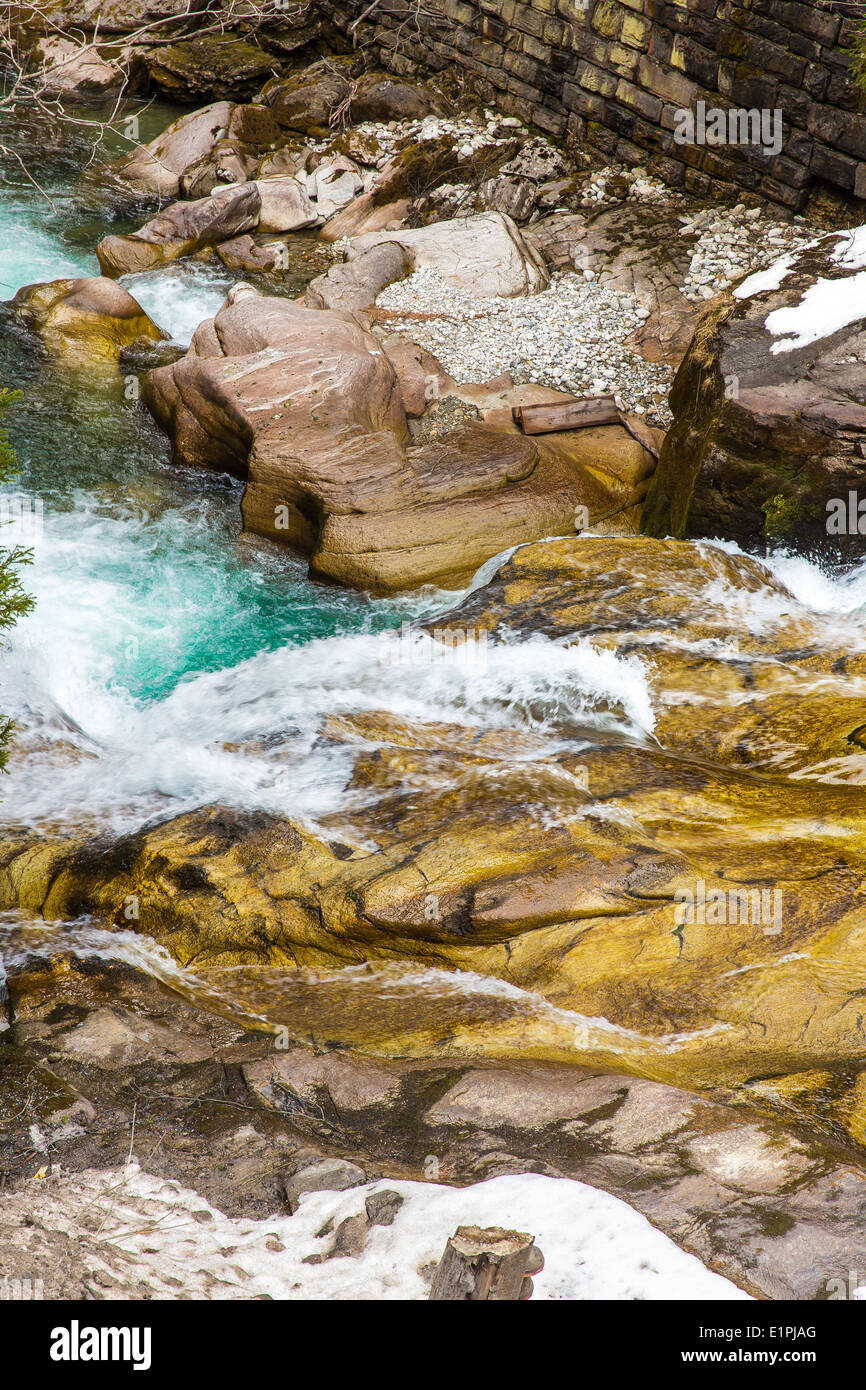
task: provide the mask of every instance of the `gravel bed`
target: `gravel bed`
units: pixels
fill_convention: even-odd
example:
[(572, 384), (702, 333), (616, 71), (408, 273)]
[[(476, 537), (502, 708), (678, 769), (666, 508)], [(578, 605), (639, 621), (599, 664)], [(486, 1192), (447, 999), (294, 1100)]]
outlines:
[(770, 220), (760, 208), (747, 209), (742, 203), (729, 210), (707, 208), (693, 216), (682, 216), (681, 236), (698, 235), (682, 292), (691, 300), (708, 299), (719, 293), (744, 276), (771, 264), (786, 252), (804, 245), (821, 234), (820, 229), (811, 227), (800, 217), (784, 223)]
[(646, 416), (651, 423), (668, 424), (666, 398), (673, 375), (669, 367), (649, 363), (623, 344), (649, 314), (631, 296), (615, 292), (572, 272), (554, 274), (549, 289), (530, 297), (477, 299), (446, 284), (434, 270), (421, 269), (382, 291), (376, 306), (389, 312), (388, 327), (409, 333), (413, 340), (432, 352), (459, 383), (479, 382), (510, 371), (516, 383), (536, 382), (580, 395), (613, 392), (624, 408)]

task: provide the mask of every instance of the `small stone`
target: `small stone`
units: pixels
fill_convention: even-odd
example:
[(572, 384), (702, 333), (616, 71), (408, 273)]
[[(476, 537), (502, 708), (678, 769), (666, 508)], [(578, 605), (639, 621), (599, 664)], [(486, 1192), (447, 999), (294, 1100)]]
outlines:
[(371, 1194), (366, 1198), (365, 1207), (368, 1221), (371, 1226), (377, 1225), (386, 1226), (392, 1225), (397, 1213), (402, 1206), (404, 1200), (401, 1194), (392, 1189), (385, 1189)]
[(290, 1212), (296, 1212), (300, 1196), (314, 1191), (342, 1191), (364, 1184), (367, 1176), (360, 1167), (345, 1160), (324, 1158), (312, 1162), (295, 1172), (285, 1185), (285, 1196)]

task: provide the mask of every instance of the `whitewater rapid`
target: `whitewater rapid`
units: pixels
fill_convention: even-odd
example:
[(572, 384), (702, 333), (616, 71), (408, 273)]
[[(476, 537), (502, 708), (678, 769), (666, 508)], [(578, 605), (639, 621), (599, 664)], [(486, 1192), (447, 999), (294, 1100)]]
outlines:
[[(303, 560), (241, 534), (239, 484), (172, 469), (168, 447), (140, 406), (125, 407), (120, 389), (49, 379), (31, 347), (17, 349), (5, 371), (26, 375), (24, 417), (17, 435), (22, 481), (0, 490), (0, 508), (22, 517), (22, 535), (7, 527), (2, 539), (33, 545), (34, 561), (25, 578), (37, 607), (6, 639), (0, 669), (0, 709), (14, 717), (19, 731), (2, 793), (1, 819), (14, 827), (125, 829), (213, 802), (289, 815), (312, 823), (340, 807), (353, 766), (351, 748), (320, 736), (325, 717), (383, 711), (400, 719), (531, 731), (526, 759), (582, 749), (593, 731), (651, 740), (655, 723), (653, 661), (598, 649), (590, 640), (473, 641), (451, 654), (410, 622), (453, 604), (459, 595), (428, 592), (397, 600), (344, 593), (309, 581)], [(92, 249), (81, 244), (79, 220), (66, 172), (52, 191), (51, 212), (33, 187), (12, 190), (0, 208), (0, 297), (36, 280), (96, 273)], [(827, 615), (828, 636), (847, 651), (866, 642), (866, 564), (841, 579), (806, 561), (779, 553), (766, 562), (791, 595), (715, 591), (707, 600), (729, 612), (732, 629), (770, 627), (792, 605)], [(233, 277), (219, 267), (190, 263), (126, 278), (125, 283), (178, 346), (188, 344), (196, 325), (217, 310)], [(504, 556), (483, 565), (474, 584), (489, 580)]]

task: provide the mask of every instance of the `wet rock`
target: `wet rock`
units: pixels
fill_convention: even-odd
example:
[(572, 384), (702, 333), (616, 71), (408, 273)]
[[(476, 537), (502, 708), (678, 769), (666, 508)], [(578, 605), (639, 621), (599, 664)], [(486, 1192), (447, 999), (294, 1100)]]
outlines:
[(355, 123), (370, 122), (386, 122), (418, 119), (443, 109), (442, 101), (421, 84), (413, 83), (389, 75), (372, 72), (361, 77), (351, 101), (351, 118)]
[[(674, 420), (646, 506), (643, 526), (648, 534), (699, 535), (733, 538), (745, 546), (782, 541), (799, 546), (817, 544), (844, 554), (863, 553), (856, 501), (863, 486), (866, 437), (866, 342), (860, 305), (866, 232), (861, 228), (823, 237), (812, 248), (790, 253), (770, 269), (750, 277), (703, 316), (670, 393)], [(855, 495), (852, 525), (846, 505), (850, 491)]]
[(404, 277), (411, 269), (410, 256), (399, 243), (386, 243), (372, 248), (351, 261), (330, 267), (327, 272), (311, 281), (303, 297), (303, 303), (310, 308), (351, 312), (372, 310), (377, 297), (386, 286)]
[(97, 253), (103, 271), (112, 278), (149, 269), (230, 239), (257, 226), (261, 207), (260, 193), (254, 182), (215, 190), (212, 196), (189, 203), (176, 202), (147, 223), (136, 233), (124, 236), (108, 236), (98, 244)]
[(84, 43), (57, 35), (40, 39), (32, 49), (32, 56), (41, 69), (39, 76), (40, 91), (47, 97), (73, 98), (82, 102), (100, 102), (120, 92), (128, 83), (127, 71), (120, 61), (107, 61), (97, 49)]
[[(572, 431), (538, 443), (518, 434), (510, 410), (533, 392), (468, 392), (481, 418), (454, 422), (454, 427), (418, 444), (410, 439), (394, 368), (373, 336), (331, 310), (310, 310), (286, 301), (265, 300), (246, 287), (233, 290), (216, 321), (201, 325), (185, 360), (149, 375), (144, 397), (161, 425), (173, 434), (177, 461), (232, 472), (248, 480), (242, 506), (246, 529), (295, 545), (310, 555), (313, 571), (353, 586), (388, 591), (469, 576), (484, 560), (511, 543), (573, 528), (577, 504), (602, 517), (628, 510), (634, 500), (634, 468), (655, 466), (643, 448), (617, 425), (599, 431)], [(338, 268), (310, 289), (320, 303), (331, 292), (340, 304), (363, 303), (369, 292), (351, 285)], [(391, 275), (387, 242), (372, 253)], [(244, 374), (237, 379), (233, 358), (245, 358)]]
[(243, 183), (251, 179), (259, 165), (259, 154), (255, 146), (242, 144), (238, 139), (227, 138), (216, 140), (212, 149), (200, 160), (187, 169), (180, 179), (180, 194), (185, 199), (194, 200), (209, 196), (221, 185)]
[(309, 151), (305, 146), (290, 144), (281, 147), (264, 155), (258, 166), (256, 175), (259, 180), (274, 178), (291, 177), (304, 173), (309, 157)]
[[(103, 1008), (92, 1013), (81, 1023), (65, 1032), (59, 1031), (52, 1036), (52, 1047), (55, 1052), (75, 1059), (83, 1064), (107, 1068), (124, 1068), (155, 1056), (173, 1063), (195, 1063), (212, 1059), (213, 1049), (205, 1039), (179, 1037), (176, 1031), (156, 1022), (116, 1008)], [(24, 1026), (19, 1035), (26, 1039), (32, 1033)]]
[(331, 57), (285, 79), (275, 79), (266, 85), (261, 95), (280, 125), (307, 133), (320, 134), (341, 123), (375, 121), (396, 121), (420, 118), (441, 107), (441, 103), (422, 86), (404, 81), (383, 73), (365, 73), (357, 59)]
[(328, 220), (321, 233), (323, 240), (334, 241), (343, 237), (360, 235), (362, 231), (380, 230), (392, 220), (401, 220), (413, 205), (419, 186), (432, 190), (445, 178), (454, 172), (455, 158), (452, 139), (446, 135), (435, 135), (430, 138), (402, 144), (383, 165), (377, 160), (377, 171), (365, 181), (365, 191)]
[(253, 96), (276, 66), (273, 57), (257, 45), (236, 33), (226, 32), (191, 37), (166, 46), (156, 46), (145, 50), (144, 56), (151, 83), (168, 98), (184, 102), (205, 99), (245, 100)]
[(346, 1057), (340, 1052), (314, 1054), (298, 1050), (252, 1062), (243, 1067), (246, 1084), (269, 1105), (291, 1112), (299, 1108), (332, 1116), (363, 1111), (387, 1109), (399, 1095), (399, 1070), (371, 1059)]
[(82, 279), (68, 279), (27, 286), (18, 291), (12, 302), (13, 309), (42, 337), (49, 351), (82, 363), (113, 362), (119, 360), (121, 353), (141, 340), (157, 343), (166, 336), (152, 321), (133, 297), (122, 287), (107, 277), (90, 277)]
[(269, 108), (259, 103), (245, 103), (235, 106), (227, 123), (227, 134), (229, 138), (258, 149), (270, 149), (276, 146), (282, 138), (282, 133)]
[(216, 253), (227, 269), (249, 273), (272, 273), (288, 262), (288, 251), (284, 243), (279, 241), (260, 245), (249, 234), (220, 243), (216, 248)]
[[(228, 995), (199, 993), (196, 1002), (182, 999), (136, 969), (109, 959), (107, 939), (97, 959), (58, 958), (17, 969), (10, 979), (18, 1033), (0, 1047), (0, 1159), (6, 1175), (0, 1218), (6, 1272), (44, 1278), (46, 1293), (86, 1288), (130, 1289), (131, 1270), (92, 1238), (105, 1222), (99, 1192), (113, 1205), (129, 1153), (132, 1106), (138, 1107), (133, 1148), (166, 1183), (192, 1187), (207, 1199), (187, 1207), (193, 1220), (210, 1225), (209, 1202), (234, 1215), (267, 1217), (285, 1200), (285, 1172), (306, 1191), (348, 1191), (365, 1183), (369, 1170), (463, 1184), (501, 1172), (541, 1171), (580, 1179), (626, 1200), (678, 1243), (759, 1297), (808, 1299), (827, 1296), (829, 1281), (857, 1267), (866, 1202), (866, 1168), (856, 1152), (753, 1113), (754, 1088), (735, 1106), (628, 1075), (518, 1060), (505, 1065), (466, 1061), (456, 1053), (426, 1061), (379, 1060), (341, 1049), (316, 1054), (302, 1046), (274, 1054), (274, 1038), (244, 1034), (241, 1025), (209, 1012), (208, 1003), (228, 1007)], [(53, 1045), (105, 1009), (141, 1016), (184, 1037), (211, 1042), (213, 1061), (185, 1063), (164, 1054), (157, 1030), (149, 1056), (132, 1058), (127, 1069), (90, 1066)], [(351, 1102), (338, 1114), (260, 1109), (257, 1089), (229, 1083), (239, 1067), (277, 1055), (296, 1077), (310, 1076), (321, 1098), (317, 1067), (339, 1062), (338, 1080), (327, 1083)], [(356, 1248), (365, 1232), (399, 1207), (399, 1195), (386, 1186), (363, 1192), (364, 1204), (340, 1238), (329, 1224), (320, 1234), (334, 1238), (317, 1259)], [(90, 1190), (76, 1203), (61, 1191), (57, 1159)], [(55, 1227), (58, 1205), (76, 1238), (65, 1245)], [(62, 1120), (64, 1105), (87, 1093), (86, 1108)], [(292, 972), (268, 972), (266, 990), (290, 981)], [(370, 1070), (391, 1078), (391, 1085), (370, 1088)], [(262, 992), (256, 1006), (275, 1010), (275, 994)], [(36, 1114), (24, 1103), (42, 1096), (49, 1103)], [(33, 1155), (33, 1122), (44, 1149)], [(44, 944), (52, 929), (43, 922), (37, 934)], [(208, 987), (186, 975), (184, 988)], [(408, 997), (402, 1006), (412, 1013), (420, 1001)]]
[(356, 59), (327, 59), (285, 79), (275, 78), (267, 83), (261, 93), (261, 99), (269, 108), (276, 122), (282, 127), (310, 134), (322, 133), (330, 130), (341, 108), (346, 109), (363, 66)]
[(37, 1063), (35, 1058), (17, 1043), (5, 1042), (0, 1048), (0, 1137), (5, 1137), (16, 1129), (24, 1131), (37, 1151), (44, 1153), (58, 1143), (71, 1141), (96, 1118), (96, 1110), (89, 1100), (50, 1069)]
[(382, 203), (375, 192), (358, 194), (343, 208), (332, 216), (325, 225), (320, 234), (325, 241), (337, 241), (343, 238), (351, 238), (383, 230), (398, 230), (403, 224), (410, 209), (410, 199), (402, 198)]

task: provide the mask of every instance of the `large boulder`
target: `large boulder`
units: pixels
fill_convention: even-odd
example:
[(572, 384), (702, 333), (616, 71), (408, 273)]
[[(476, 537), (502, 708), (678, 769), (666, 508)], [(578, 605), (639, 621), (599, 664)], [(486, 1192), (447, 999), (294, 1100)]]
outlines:
[(330, 57), (284, 79), (277, 78), (268, 83), (261, 94), (280, 126), (310, 134), (323, 134), (339, 122), (396, 121), (417, 119), (443, 108), (440, 100), (424, 87), (380, 72), (364, 73), (357, 57)]
[(12, 307), (43, 339), (51, 351), (77, 362), (117, 361), (121, 352), (139, 339), (158, 341), (165, 336), (132, 296), (112, 279), (100, 276), (80, 279), (65, 279), (23, 287), (12, 300)]
[(235, 237), (257, 227), (261, 205), (260, 195), (255, 182), (218, 189), (209, 197), (190, 202), (175, 202), (132, 235), (109, 235), (97, 245), (97, 256), (104, 274), (114, 277), (144, 271)]
[(304, 294), (302, 301), (308, 308), (331, 309), (354, 313), (367, 312), (373, 309), (377, 297), (389, 284), (402, 279), (411, 271), (412, 263), (407, 251), (397, 242), (381, 242), (350, 261), (333, 265), (325, 272), (311, 281)]
[(317, 225), (320, 220), (320, 214), (309, 198), (306, 189), (297, 178), (290, 177), (273, 177), (256, 180), (256, 186), (259, 192), (261, 205), (259, 228), (262, 232), (288, 232)]
[(749, 547), (778, 540), (805, 546), (817, 543), (860, 554), (863, 547), (857, 508), (866, 487), (866, 228), (830, 234), (743, 281), (721, 304), (706, 310), (674, 382), (670, 398), (674, 419), (645, 508), (644, 529), (650, 535), (726, 537)]
[[(200, 325), (185, 359), (148, 375), (144, 400), (173, 438), (177, 462), (231, 472), (248, 481), (242, 505), (245, 528), (306, 551), (314, 572), (354, 587), (384, 592), (467, 580), (484, 561), (511, 543), (575, 529), (576, 508), (585, 506), (588, 519), (625, 515), (635, 502), (635, 490), (655, 464), (648, 452), (619, 425), (533, 441), (516, 432), (510, 407), (533, 398), (533, 388), (457, 390), (431, 357), (428, 364), (395, 351), (395, 361), (353, 315), (257, 295), (249, 286), (235, 286), (216, 318)], [(370, 255), (400, 252), (386, 243)], [(424, 417), (407, 425), (407, 407)]]
[(496, 296), (513, 297), (537, 292), (548, 285), (548, 277), (541, 257), (525, 240), (512, 220), (501, 213), (491, 212), (468, 218), (459, 218), (416, 229), (374, 232), (356, 238), (351, 242), (350, 258), (386, 241), (395, 241), (408, 252), (414, 268), (433, 268), (447, 282), (480, 298)]
[(226, 131), (235, 106), (229, 101), (220, 101), (184, 116), (169, 125), (158, 137), (146, 144), (138, 146), (110, 166), (110, 171), (123, 183), (137, 192), (157, 195), (161, 198), (176, 198), (179, 194), (181, 176), (211, 153), (218, 133)]
[(61, 36), (39, 38), (31, 51), (31, 57), (39, 69), (38, 77), (40, 90), (47, 97), (73, 98), (82, 102), (100, 102), (117, 93), (127, 86), (127, 73), (122, 61), (106, 60), (97, 49), (83, 41), (78, 42)]
[(330, 130), (339, 110), (347, 106), (360, 65), (356, 59), (337, 58), (323, 61), (285, 79), (275, 78), (266, 84), (261, 93), (261, 101), (268, 106), (275, 120), (281, 127), (307, 134), (324, 134)]
[(252, 97), (261, 85), (279, 67), (279, 62), (260, 46), (238, 33), (217, 33), (194, 35), (167, 46), (154, 45), (146, 51), (145, 58), (148, 72), (153, 85), (166, 96), (181, 103), (204, 99), (227, 99), (243, 101)]
[(222, 185), (242, 183), (252, 180), (260, 161), (258, 150), (253, 146), (243, 144), (239, 140), (230, 138), (219, 138), (207, 154), (184, 172), (180, 179), (180, 192), (183, 199), (195, 200), (206, 197)]

